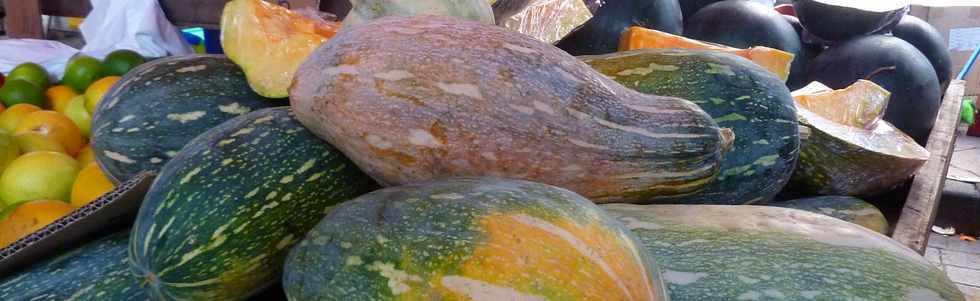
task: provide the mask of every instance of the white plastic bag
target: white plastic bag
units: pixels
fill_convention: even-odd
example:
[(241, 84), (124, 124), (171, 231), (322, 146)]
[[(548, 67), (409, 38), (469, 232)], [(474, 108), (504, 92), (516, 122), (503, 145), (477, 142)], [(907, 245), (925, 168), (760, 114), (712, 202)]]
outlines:
[(146, 57), (161, 57), (169, 55), (182, 55), (194, 53), (192, 47), (186, 42), (178, 29), (168, 21), (157, 0), (91, 0), (92, 10), (80, 26), (81, 32), (87, 44), (80, 50), (85, 54), (101, 59), (113, 50), (122, 49), (129, 49), (137, 52)]
[(0, 40), (0, 72), (7, 74), (19, 64), (27, 62), (34, 62), (44, 67), (50, 75), (55, 76), (50, 80), (55, 81), (61, 78), (68, 60), (79, 51), (72, 47), (57, 41), (28, 39), (14, 39), (10, 40)]

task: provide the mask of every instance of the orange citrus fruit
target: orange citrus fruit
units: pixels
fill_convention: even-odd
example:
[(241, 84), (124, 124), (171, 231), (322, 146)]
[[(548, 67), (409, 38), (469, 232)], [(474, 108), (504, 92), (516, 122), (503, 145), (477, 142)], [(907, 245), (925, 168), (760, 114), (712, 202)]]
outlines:
[(108, 179), (100, 168), (96, 163), (92, 162), (85, 166), (79, 173), (73, 185), (71, 196), (71, 205), (80, 207), (85, 205), (106, 193), (112, 191), (114, 184)]
[(10, 107), (6, 110), (0, 113), (0, 129), (1, 129), (13, 134), (17, 125), (24, 116), (37, 111), (41, 111), (41, 108), (37, 106), (29, 104), (19, 104)]
[(76, 159), (81, 166), (85, 166), (90, 163), (95, 162), (94, 153), (91, 147), (91, 144), (86, 144), (79, 152)]
[(62, 217), (71, 213), (76, 207), (64, 202), (55, 200), (35, 200), (19, 204), (10, 214), (0, 221), (0, 247), (5, 247), (30, 234), (41, 229)]
[(46, 109), (53, 110), (60, 113), (64, 113), (64, 111), (67, 107), (70, 101), (77, 95), (72, 88), (66, 85), (58, 85), (48, 88), (45, 92), (46, 97), (45, 106)]
[(0, 198), (7, 206), (30, 200), (47, 199), (69, 201), (73, 184), (81, 168), (75, 159), (63, 153), (47, 151), (39, 151), (25, 154), (12, 161), (0, 176)]
[(121, 77), (117, 76), (108, 76), (97, 81), (91, 84), (85, 92), (86, 100), (86, 108), (90, 114), (94, 113), (96, 107), (103, 97), (109, 90)]
[(75, 156), (84, 144), (84, 139), (78, 126), (69, 118), (63, 114), (52, 111), (38, 111), (29, 114), (20, 121), (15, 129), (14, 134), (15, 140), (18, 140), (18, 145), (26, 152), (33, 147), (29, 144), (25, 145), (20, 142), (20, 136), (39, 136), (44, 137), (61, 145), (69, 156)]

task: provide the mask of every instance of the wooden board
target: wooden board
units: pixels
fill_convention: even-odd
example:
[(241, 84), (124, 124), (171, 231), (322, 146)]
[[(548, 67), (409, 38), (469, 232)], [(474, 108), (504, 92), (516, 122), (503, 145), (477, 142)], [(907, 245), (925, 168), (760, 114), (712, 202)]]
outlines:
[(930, 158), (916, 174), (910, 191), (892, 237), (901, 243), (924, 255), (928, 242), (930, 229), (935, 219), (946, 176), (949, 166), (957, 135), (957, 130), (965, 87), (965, 82), (961, 80), (954, 80), (947, 90), (935, 124), (926, 147), (930, 153)]
[(43, 29), (41, 20), (40, 5), (40, 0), (3, 0), (5, 12), (4, 25), (8, 37), (13, 39), (22, 38), (40, 39), (43, 38)]

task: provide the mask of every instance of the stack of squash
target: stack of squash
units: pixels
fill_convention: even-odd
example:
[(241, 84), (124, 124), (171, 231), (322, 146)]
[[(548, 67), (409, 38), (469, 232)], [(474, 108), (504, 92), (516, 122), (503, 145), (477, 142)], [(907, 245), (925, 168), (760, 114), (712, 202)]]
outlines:
[[(767, 48), (736, 49), (637, 28), (610, 13), (631, 0), (599, 7), (594, 18), (557, 44), (592, 38), (585, 30), (606, 19), (625, 24), (614, 36), (592, 40), (604, 48), (610, 39), (630, 50), (605, 55), (578, 57), (533, 37), (493, 24), (493, 8), (522, 10), (481, 1), (354, 0), (353, 15), (341, 25), (302, 15), (256, 0), (233, 0), (225, 6), (223, 44), (231, 60), (208, 56), (166, 59), (125, 76), (98, 109), (93, 141), (108, 146), (97, 154), (99, 164), (159, 171), (130, 231), (109, 236), (0, 280), (0, 299), (245, 300), (280, 286), (289, 300), (676, 300), (789, 298), (844, 299), (964, 299), (949, 279), (915, 253), (877, 233), (842, 220), (796, 209), (738, 205), (772, 202), (791, 178), (805, 177), (795, 165), (835, 163), (800, 157), (801, 150), (835, 144), (814, 142), (814, 136), (846, 146), (849, 153), (877, 155), (886, 151), (841, 137), (832, 128), (870, 121), (864, 116), (839, 119), (824, 106), (839, 105), (829, 98), (863, 100), (880, 113), (880, 90), (834, 91), (794, 99), (785, 83), (793, 54)], [(174, 95), (156, 93), (153, 86), (192, 86), (181, 96), (196, 102), (167, 101), (149, 116), (122, 113), (120, 106)], [(150, 128), (159, 124), (193, 135), (168, 141)], [(129, 140), (168, 142), (144, 145), (155, 155), (146, 157)], [(873, 118), (862, 130), (873, 132), (888, 124)], [(862, 224), (877, 213), (843, 208), (840, 213), (861, 211)], [(185, 73), (196, 78), (192, 83), (167, 78)], [(837, 148), (820, 150), (840, 156)], [(815, 123), (811, 115), (829, 120)]]

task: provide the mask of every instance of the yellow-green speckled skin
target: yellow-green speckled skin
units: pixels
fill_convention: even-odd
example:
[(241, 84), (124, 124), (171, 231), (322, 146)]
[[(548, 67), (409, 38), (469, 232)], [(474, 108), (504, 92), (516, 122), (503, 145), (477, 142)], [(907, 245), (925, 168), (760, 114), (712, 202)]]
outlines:
[(133, 271), (139, 276), (151, 297), (158, 300), (241, 300), (278, 280), (287, 251), (335, 205), (374, 189), (377, 185), (360, 171), (338, 151), (309, 132), (295, 120), (290, 108), (282, 107), (256, 111), (228, 121), (195, 138), (169, 163), (164, 167), (146, 195), (133, 229), (130, 257)]
[(847, 196), (820, 196), (790, 200), (782, 202), (773, 202), (766, 205), (772, 206), (797, 209), (822, 214), (860, 225), (879, 233), (885, 234), (888, 229), (888, 223), (883, 213), (873, 205), (858, 198)]
[(490, 176), (530, 180), (566, 188), (597, 202), (643, 202), (654, 196), (685, 194), (698, 190), (717, 176), (722, 157), (731, 144), (731, 131), (719, 128), (709, 115), (689, 101), (680, 98), (643, 94), (618, 84), (558, 48), (504, 28), (441, 16), (389, 17), (343, 30), (311, 54), (297, 71), (290, 92), (290, 103), (300, 120), (312, 132), (330, 142), (382, 185), (391, 186), (447, 177), (468, 176)]
[(733, 148), (723, 159), (719, 176), (700, 191), (686, 195), (652, 197), (650, 202), (686, 204), (750, 204), (770, 201), (789, 181), (799, 155), (800, 143), (795, 107), (790, 92), (779, 78), (749, 60), (727, 53), (682, 49), (640, 49), (596, 56), (579, 57), (592, 67), (627, 87), (645, 93), (689, 99), (713, 117), (720, 127), (732, 128), (735, 135)]
[(609, 204), (601, 207), (621, 221), (636, 234), (650, 253), (661, 266), (671, 299), (675, 301), (780, 300), (852, 300), (903, 301), (938, 300), (963, 301), (964, 296), (944, 273), (918, 254), (889, 238), (857, 225), (819, 214), (799, 210), (764, 206), (686, 205), (647, 205)]
[(77, 301), (100, 301), (104, 300), (121, 301), (141, 301), (149, 298), (139, 286), (139, 279), (130, 272), (127, 258), (129, 230), (106, 236), (27, 268), (22, 271), (0, 280), (0, 300), (11, 301), (43, 300), (48, 301), (72, 300)]
[(658, 270), (629, 231), (589, 201), (570, 191), (540, 183), (494, 178), (453, 178), (379, 190), (338, 206), (291, 251), (286, 264), (283, 285), (289, 300), (667, 300)]

